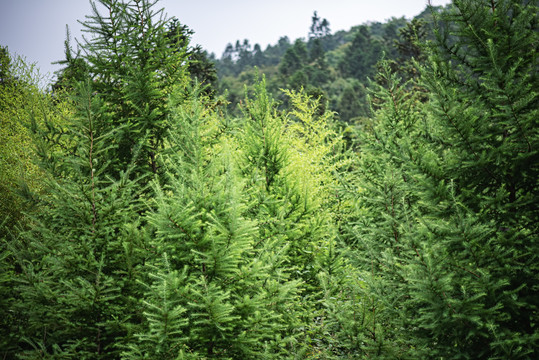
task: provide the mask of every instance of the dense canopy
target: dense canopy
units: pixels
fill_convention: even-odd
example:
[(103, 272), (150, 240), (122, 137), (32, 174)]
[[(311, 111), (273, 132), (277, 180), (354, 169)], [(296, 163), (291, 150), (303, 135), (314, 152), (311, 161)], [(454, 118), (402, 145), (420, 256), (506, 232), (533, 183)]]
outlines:
[(332, 34), (330, 22), (314, 12), (308, 39), (284, 39), (264, 50), (246, 41), (230, 44), (219, 60), (189, 42), (193, 32), (178, 19), (166, 17), (157, 0), (99, 0), (82, 24), (90, 35), (75, 51), (67, 38), (64, 68), (46, 91), (39, 87), (32, 68), (0, 46), (0, 357), (7, 359), (534, 359), (539, 357), (539, 227), (539, 146), (537, 56), (539, 7), (534, 0), (455, 0), (445, 8), (429, 7), (416, 18), (366, 24)]

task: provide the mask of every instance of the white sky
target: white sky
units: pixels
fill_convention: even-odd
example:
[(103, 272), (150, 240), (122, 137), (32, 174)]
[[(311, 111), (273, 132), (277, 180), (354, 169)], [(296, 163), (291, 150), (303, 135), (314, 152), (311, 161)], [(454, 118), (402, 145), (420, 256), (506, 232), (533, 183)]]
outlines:
[[(259, 43), (264, 50), (268, 44), (275, 44), (279, 38), (286, 35), (292, 40), (301, 37), (307, 37), (313, 12), (316, 10), (321, 18), (326, 18), (330, 24), (331, 31), (345, 30), (368, 21), (382, 21), (395, 17), (411, 18), (425, 9), (427, 0), (268, 0), (261, 1), (251, 0), (160, 0), (156, 6), (164, 8), (169, 17), (175, 17), (195, 31), (192, 41), (220, 57), (227, 43), (233, 43), (237, 40), (248, 39), (252, 45)], [(80, 26), (76, 20), (83, 20), (85, 15), (91, 14), (90, 0), (0, 0), (0, 45), (8, 46), (10, 52), (25, 57), (27, 61), (37, 64), (43, 73), (51, 73), (61, 67), (50, 63), (64, 58), (64, 46), (66, 23), (70, 28), (72, 37), (80, 38)], [(451, 0), (432, 0), (433, 5), (445, 5)]]

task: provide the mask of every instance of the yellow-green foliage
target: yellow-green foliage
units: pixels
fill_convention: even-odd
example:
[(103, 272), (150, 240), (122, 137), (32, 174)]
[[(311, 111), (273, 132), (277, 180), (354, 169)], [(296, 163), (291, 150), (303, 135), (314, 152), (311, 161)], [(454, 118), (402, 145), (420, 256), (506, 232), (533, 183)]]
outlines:
[(39, 168), (35, 161), (35, 152), (30, 129), (33, 120), (39, 126), (44, 126), (45, 121), (51, 124), (60, 124), (62, 120), (69, 112), (67, 103), (59, 101), (53, 102), (52, 96), (41, 90), (37, 84), (39, 75), (32, 66), (26, 65), (22, 59), (17, 59), (12, 65), (13, 77), (0, 84), (0, 223), (6, 220), (8, 225), (13, 225), (21, 218), (21, 211), (25, 210), (22, 200), (17, 196), (17, 192), (23, 191), (32, 193), (41, 191), (40, 180), (43, 176), (43, 172)]
[(322, 115), (318, 115), (318, 102), (302, 92), (284, 90), (290, 98), (293, 107), (289, 114), (287, 137), (291, 146), (290, 161), (290, 167), (291, 177), (312, 202), (317, 203), (326, 200), (331, 196), (330, 192), (334, 181), (332, 173), (336, 165), (331, 162), (335, 147), (339, 146), (340, 139), (328, 125), (332, 114), (327, 112)]
[(333, 124), (333, 113), (327, 111), (322, 114), (319, 113), (319, 100), (311, 97), (302, 91), (284, 90), (285, 94), (290, 98), (291, 108), (288, 114), (287, 131), (287, 138), (290, 145), (290, 166), (291, 177), (301, 188), (301, 192), (306, 195), (306, 201), (310, 201), (316, 206), (321, 206), (330, 209), (329, 213), (335, 216), (337, 211), (337, 207), (342, 207), (342, 203), (338, 193), (341, 179), (337, 174), (342, 173), (342, 169), (349, 167), (351, 159), (343, 154), (344, 141), (341, 135), (337, 133)]

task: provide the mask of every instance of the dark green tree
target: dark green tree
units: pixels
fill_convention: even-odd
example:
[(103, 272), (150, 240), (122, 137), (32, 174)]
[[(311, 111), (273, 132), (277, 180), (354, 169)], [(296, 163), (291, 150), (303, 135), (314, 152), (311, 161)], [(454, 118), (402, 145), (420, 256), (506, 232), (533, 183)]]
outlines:
[(269, 45), (265, 51), (268, 61), (269, 65), (278, 65), (282, 57), (285, 53), (288, 48), (292, 46), (290, 39), (286, 36), (279, 39), (276, 45)]
[[(187, 55), (185, 49), (177, 46), (184, 34), (167, 31), (169, 20), (153, 7), (157, 3), (142, 0), (125, 2), (103, 0), (97, 5), (92, 3), (93, 13), (83, 25), (91, 37), (81, 45), (80, 55), (72, 56), (68, 45), (68, 69), (77, 70), (65, 78), (72, 109), (58, 109), (53, 113), (33, 111), (31, 127), (42, 173), (43, 188), (35, 198), (40, 211), (29, 217), (29, 225), (19, 234), (8, 238), (1, 258), (14, 261), (15, 267), (6, 267), (14, 277), (11, 292), (15, 298), (9, 311), (17, 321), (12, 354), (22, 358), (90, 358), (117, 359), (139, 329), (143, 320), (141, 280), (148, 280), (139, 270), (149, 257), (146, 238), (147, 224), (144, 216), (152, 192), (146, 185), (152, 176), (159, 174), (159, 155), (163, 148), (169, 117), (168, 98), (174, 87), (180, 94), (190, 80), (186, 74)], [(104, 8), (106, 15), (97, 11)]]
[(352, 41), (345, 51), (344, 57), (340, 62), (338, 66), (344, 77), (351, 77), (359, 80), (365, 82), (368, 77), (372, 77), (375, 72), (375, 65), (382, 54), (382, 46), (380, 42), (372, 37), (368, 26), (362, 25), (356, 31), (356, 33)]
[(261, 48), (259, 44), (255, 44), (254, 46), (253, 53), (253, 66), (257, 66), (258, 67), (262, 66), (266, 64), (266, 56), (264, 52)]
[(323, 42), (319, 39), (317, 38), (312, 41), (311, 47), (309, 51), (309, 56), (311, 61), (315, 62), (320, 60), (324, 58), (324, 54), (325, 54), (322, 43)]
[(421, 177), (412, 178), (411, 162), (415, 160), (411, 155), (417, 148), (416, 139), (420, 138), (421, 132), (417, 124), (423, 120), (422, 110), (415, 94), (407, 91), (407, 87), (392, 70), (388, 61), (382, 61), (378, 77), (383, 78), (384, 87), (375, 83), (370, 86), (371, 96), (376, 103), (384, 105), (375, 107), (372, 121), (363, 120), (359, 137), (361, 155), (355, 168), (356, 179), (344, 189), (344, 196), (356, 199), (358, 211), (344, 228), (344, 239), (357, 250), (357, 265), (363, 271), (362, 276), (366, 285), (362, 305), (367, 309), (369, 321), (364, 334), (364, 343), (360, 346), (367, 355), (382, 359), (409, 358), (426, 358), (421, 346), (417, 353), (409, 352), (412, 343), (410, 339), (411, 321), (417, 315), (414, 308), (408, 309), (406, 300), (409, 296), (407, 287), (406, 266), (420, 262), (416, 255), (419, 240), (413, 235), (414, 217), (413, 207), (417, 204), (417, 182)]
[(416, 19), (413, 19), (411, 22), (407, 23), (405, 27), (399, 29), (399, 40), (395, 40), (394, 44), (398, 52), (398, 56), (394, 64), (395, 68), (404, 79), (419, 79), (419, 72), (417, 64), (423, 64), (427, 58), (424, 46), (426, 39), (426, 25), (424, 21)]
[[(336, 287), (346, 275), (335, 241), (332, 210), (337, 208), (329, 193), (332, 188), (332, 167), (330, 161), (339, 141), (327, 127), (328, 114), (317, 116), (318, 105), (303, 95), (289, 92), (296, 110), (290, 112), (290, 119), (278, 115), (263, 81), (255, 85), (255, 95), (245, 100), (245, 118), (236, 122), (220, 118), (219, 113), (210, 111), (204, 99), (195, 93), (190, 101), (174, 108), (174, 125), (168, 138), (170, 151), (165, 157), (169, 181), (157, 190), (156, 209), (149, 217), (156, 232), (149, 245), (160, 255), (151, 261), (149, 270), (152, 275), (145, 296), (145, 331), (139, 333), (124, 354), (127, 358), (201, 358), (238, 359), (258, 357), (291, 359), (333, 353), (324, 346), (329, 342), (325, 337), (333, 328), (326, 330), (318, 320), (326, 315), (324, 299), (330, 300), (338, 291)], [(306, 170), (313, 176), (304, 180), (298, 176)], [(349, 299), (349, 287), (341, 299)]]
[(329, 20), (325, 19), (321, 19), (318, 15), (317, 11), (315, 11), (312, 17), (312, 22), (310, 28), (309, 35), (309, 39), (314, 38), (320, 38), (328, 35), (331, 33)]
[[(504, 358), (529, 359), (537, 357), (539, 334), (537, 330), (537, 216), (537, 158), (537, 63), (537, 5), (532, 2), (508, 1), (454, 1), (454, 7), (439, 17), (436, 43), (431, 48), (431, 56), (422, 70), (422, 83), (431, 93), (428, 105), (421, 105), (422, 100), (393, 74), (388, 64), (384, 64), (384, 87), (377, 87), (373, 96), (378, 107), (374, 123), (363, 148), (361, 172), (362, 186), (366, 191), (360, 199), (366, 217), (357, 221), (355, 239), (368, 257), (363, 269), (372, 274), (368, 281), (374, 300), (373, 306), (386, 342), (402, 356), (417, 358), (478, 359)], [(381, 352), (391, 358), (397, 356), (389, 352)]]
[(193, 86), (198, 83), (204, 87), (204, 92), (212, 96), (217, 92), (218, 80), (214, 62), (210, 60), (206, 51), (199, 46), (197, 46), (188, 51), (188, 57), (189, 61), (187, 66), (187, 70), (190, 76), (193, 80)]
[[(537, 287), (539, 283), (537, 267), (538, 242), (537, 209), (533, 204), (538, 202), (538, 106), (537, 85), (538, 7), (536, 2), (505, 0), (501, 1), (454, 1), (452, 9), (441, 17), (437, 33), (437, 42), (424, 79), (432, 97), (432, 137), (429, 142), (434, 157), (425, 163), (425, 171), (431, 172), (430, 185), (425, 187), (425, 195), (440, 204), (430, 210), (440, 219), (449, 220), (446, 226), (425, 220), (425, 227), (442, 238), (436, 241), (445, 248), (433, 258), (443, 262), (438, 274), (440, 295), (423, 298), (417, 304), (427, 309), (420, 322), (434, 324), (425, 328), (427, 337), (436, 338), (439, 344), (435, 354), (452, 354), (455, 358), (463, 355), (474, 358), (536, 358), (539, 340)], [(415, 291), (426, 291), (422, 283)], [(460, 353), (450, 352), (457, 346)]]
[(352, 123), (362, 117), (367, 117), (370, 113), (367, 97), (367, 93), (364, 86), (359, 81), (352, 79), (346, 86), (342, 92), (338, 101), (337, 106), (339, 113), (340, 119), (345, 122)]
[(57, 97), (63, 95), (67, 91), (72, 91), (77, 82), (84, 81), (89, 77), (89, 70), (87, 62), (81, 56), (80, 49), (74, 50), (71, 44), (71, 36), (68, 25), (66, 27), (66, 38), (64, 42), (64, 51), (65, 59), (56, 62), (56, 64), (62, 65), (65, 67), (56, 72), (57, 78), (51, 86), (53, 92)]
[(282, 75), (286, 77), (293, 75), (297, 71), (302, 69), (308, 62), (308, 51), (306, 46), (304, 42), (300, 39), (295, 41), (293, 46), (287, 49), (279, 65), (279, 70)]
[[(101, 0), (97, 4), (92, 2), (92, 15), (82, 22), (83, 30), (91, 35), (79, 44), (82, 51), (80, 57), (87, 65), (89, 75), (94, 82), (94, 90), (107, 99), (105, 105), (111, 115), (108, 122), (96, 125), (108, 131), (119, 128), (115, 141), (118, 145), (115, 154), (110, 156), (114, 164), (110, 167), (111, 175), (118, 177), (121, 172), (134, 160), (133, 156), (135, 147), (142, 147), (137, 160), (140, 164), (134, 173), (138, 174), (157, 174), (159, 169), (159, 154), (162, 148), (163, 138), (167, 128), (167, 98), (174, 86), (187, 81), (186, 68), (183, 64), (188, 61), (187, 49), (188, 37), (182, 26), (175, 26), (174, 22), (163, 15), (163, 9), (155, 9), (156, 1), (140, 0), (125, 1)], [(70, 67), (77, 67), (78, 57), (74, 57)]]

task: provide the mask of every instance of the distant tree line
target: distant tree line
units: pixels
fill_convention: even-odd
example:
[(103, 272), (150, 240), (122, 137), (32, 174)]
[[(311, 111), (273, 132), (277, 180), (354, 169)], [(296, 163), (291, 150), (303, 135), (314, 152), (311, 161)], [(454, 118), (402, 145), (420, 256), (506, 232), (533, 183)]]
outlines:
[(243, 84), (252, 82), (257, 71), (266, 74), (269, 88), (276, 98), (286, 104), (286, 97), (282, 96), (279, 89), (283, 88), (304, 89), (313, 96), (321, 98), (321, 102), (329, 104), (329, 109), (336, 112), (339, 119), (347, 123), (357, 122), (363, 117), (371, 116), (366, 89), (369, 85), (369, 81), (375, 81), (379, 61), (383, 58), (391, 61), (394, 70), (398, 70), (406, 77), (413, 76), (413, 61), (423, 61), (425, 56), (419, 43), (434, 38), (431, 10), (435, 13), (441, 11), (442, 7), (434, 7), (409, 21), (404, 18), (393, 18), (384, 23), (375, 22), (357, 26), (347, 31), (338, 31), (332, 35), (329, 21), (320, 17), (316, 11), (313, 15), (308, 38), (292, 41), (287, 37), (283, 37), (274, 45), (269, 45), (263, 51), (259, 44), (251, 45), (248, 40), (238, 41), (234, 45), (228, 44), (220, 59), (214, 59), (220, 81), (219, 86), (221, 94), (226, 91), (233, 107), (239, 102), (243, 95)]

